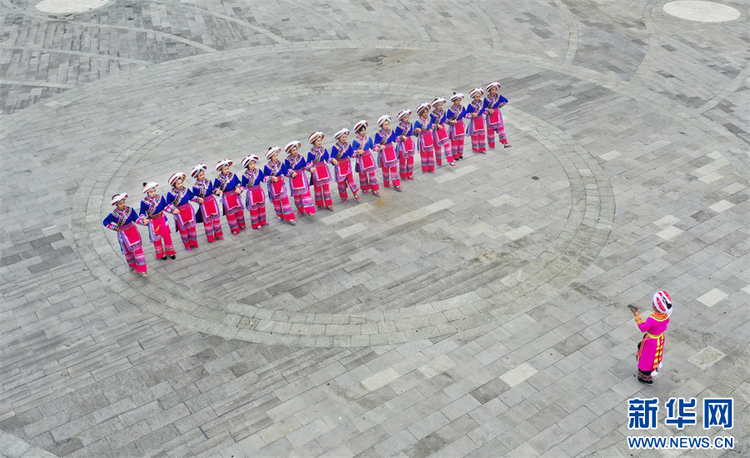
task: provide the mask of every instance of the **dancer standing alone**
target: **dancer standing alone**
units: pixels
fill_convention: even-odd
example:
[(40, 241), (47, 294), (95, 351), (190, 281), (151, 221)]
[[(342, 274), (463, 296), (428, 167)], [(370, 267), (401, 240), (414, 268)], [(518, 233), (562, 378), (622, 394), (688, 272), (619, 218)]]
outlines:
[(637, 309), (631, 309), (639, 329), (645, 333), (638, 347), (637, 359), (638, 363), (638, 380), (643, 383), (649, 385), (653, 383), (652, 377), (657, 374), (662, 362), (665, 338), (664, 334), (667, 329), (672, 311), (672, 300), (666, 291), (659, 291), (653, 295), (652, 306), (654, 311), (644, 322)]

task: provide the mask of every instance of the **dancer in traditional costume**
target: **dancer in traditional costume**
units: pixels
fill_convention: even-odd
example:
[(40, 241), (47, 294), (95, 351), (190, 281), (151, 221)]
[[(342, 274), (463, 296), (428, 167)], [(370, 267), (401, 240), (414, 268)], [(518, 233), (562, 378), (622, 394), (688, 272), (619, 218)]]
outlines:
[(659, 291), (653, 295), (652, 303), (654, 312), (644, 321), (637, 310), (631, 310), (635, 316), (635, 319), (639, 329), (645, 333), (641, 342), (639, 343), (637, 356), (638, 364), (638, 380), (643, 383), (649, 385), (653, 383), (652, 377), (657, 374), (658, 370), (661, 366), (663, 355), (665, 338), (664, 334), (667, 329), (672, 309), (672, 302), (670, 297), (666, 291)]
[(486, 130), (485, 121), (483, 115), (485, 110), (483, 105), (482, 96), (485, 92), (480, 88), (475, 88), (469, 93), (472, 100), (465, 108), (465, 115), (470, 119), (468, 133), (471, 137), (472, 145), (472, 149), (474, 153), (486, 153), (486, 137), (485, 139)]
[(223, 240), (223, 231), (220, 216), (220, 207), (214, 195), (219, 191), (214, 188), (214, 182), (206, 178), (205, 173), (208, 167), (204, 164), (200, 164), (191, 169), (191, 177), (197, 179), (192, 189), (193, 201), (198, 203), (199, 207), (196, 213), (196, 222), (203, 223), (208, 242), (212, 243), (216, 240)]
[(418, 145), (422, 169), (423, 173), (434, 173), (435, 166), (434, 138), (431, 129), (432, 123), (429, 115), (431, 107), (429, 103), (422, 103), (416, 110), (418, 117), (414, 124), (414, 134), (418, 136)]
[(454, 157), (451, 147), (449, 134), (445, 124), (447, 117), (447, 112), (443, 109), (446, 99), (442, 97), (435, 98), (431, 105), (433, 109), (430, 118), (432, 126), (433, 140), (436, 161), (438, 166), (442, 166), (442, 155), (441, 150), (443, 148), (446, 160), (451, 166), (455, 166)]
[(376, 133), (374, 141), (378, 154), (378, 162), (381, 167), (383, 177), (384, 187), (390, 187), (390, 182), (392, 179), (395, 191), (401, 191), (398, 173), (398, 158), (393, 145), (396, 135), (390, 128), (391, 116), (384, 115), (378, 121), (378, 125), (381, 129)]
[(302, 144), (296, 140), (286, 144), (285, 151), (289, 154), (284, 162), (289, 180), (292, 195), (296, 206), (300, 216), (306, 215), (313, 216), (316, 212), (311, 195), (308, 179), (304, 172), (307, 166), (306, 161), (298, 151)]
[(508, 99), (498, 93), (501, 86), (498, 82), (493, 82), (488, 84), (486, 88), (488, 93), (484, 100), (483, 106), (486, 112), (487, 132), (487, 141), (489, 148), (495, 149), (495, 132), (497, 132), (499, 142), (503, 144), (505, 149), (511, 147), (506, 136), (503, 119), (500, 108), (508, 103)]
[(264, 192), (261, 184), (264, 180), (264, 172), (257, 167), (259, 158), (255, 155), (249, 155), (242, 160), (242, 166), (246, 169), (242, 176), (241, 181), (242, 186), (247, 190), (245, 202), (245, 208), (249, 211), (251, 219), (251, 224), (253, 229), (261, 230), (266, 224), (266, 213)]
[(413, 134), (413, 127), (411, 122), (409, 121), (412, 111), (408, 109), (403, 109), (398, 115), (399, 123), (394, 131), (395, 135), (396, 151), (399, 157), (399, 172), (402, 180), (414, 180), (413, 173), (415, 148), (415, 144), (411, 137)]
[(224, 213), (228, 222), (232, 235), (238, 235), (241, 230), (245, 230), (246, 226), (243, 208), (240, 196), (244, 189), (238, 177), (230, 169), (234, 162), (229, 159), (225, 159), (217, 163), (216, 170), (220, 172), (219, 176), (214, 180), (214, 187), (219, 190), (224, 209)]
[(166, 210), (175, 215), (175, 222), (186, 250), (190, 251), (194, 248), (198, 248), (196, 224), (196, 215), (193, 208), (189, 203), (193, 196), (191, 190), (184, 186), (184, 181), (187, 176), (183, 173), (175, 173), (169, 179), (169, 184), (173, 187), (167, 196), (167, 205)]
[(144, 183), (142, 191), (146, 195), (142, 201), (140, 206), (139, 217), (148, 222), (149, 239), (154, 245), (157, 259), (166, 260), (168, 256), (175, 260), (176, 255), (171, 236), (171, 232), (168, 220), (164, 212), (167, 206), (165, 198), (157, 194), (158, 182), (152, 182), (148, 183)]
[(290, 203), (289, 198), (284, 179), (287, 173), (287, 169), (285, 164), (279, 160), (279, 155), (281, 151), (279, 146), (268, 148), (266, 155), (268, 162), (262, 171), (267, 184), (268, 195), (272, 202), (279, 221), (286, 221), (293, 225), (296, 225), (296, 218)]
[(116, 207), (103, 221), (103, 225), (108, 228), (117, 232), (117, 239), (128, 264), (134, 271), (145, 277), (147, 276), (147, 267), (144, 253), (143, 251), (141, 238), (136, 224), (147, 225), (143, 218), (139, 219), (134, 209), (126, 205), (127, 194), (121, 193), (112, 197), (111, 204)]
[(352, 142), (352, 146), (356, 159), (356, 170), (359, 176), (362, 192), (366, 194), (371, 190), (374, 196), (379, 196), (379, 186), (376, 175), (377, 168), (377, 164), (372, 153), (374, 146), (372, 139), (368, 137), (366, 132), (368, 125), (367, 121), (361, 120), (353, 127), (356, 135)]
[(350, 131), (344, 127), (333, 136), (337, 141), (332, 147), (330, 157), (330, 161), (334, 167), (334, 174), (338, 187), (340, 197), (342, 202), (347, 202), (348, 198), (347, 188), (351, 189), (355, 200), (359, 201), (358, 188), (353, 177), (353, 170), (350, 159), (353, 155), (354, 151), (351, 145), (347, 141)]
[(451, 99), (452, 104), (446, 111), (446, 121), (450, 128), (450, 132), (451, 148), (455, 161), (463, 159), (463, 154), (466, 128), (463, 119), (466, 115), (466, 111), (462, 105), (462, 100), (465, 96), (461, 93), (454, 93)]
[(330, 158), (327, 149), (322, 147), (322, 142), (325, 137), (325, 133), (317, 131), (311, 134), (308, 139), (312, 147), (308, 154), (306, 161), (307, 167), (310, 171), (314, 189), (315, 199), (315, 205), (319, 208), (324, 208), (329, 211), (333, 211), (330, 189), (330, 184), (333, 180), (327, 165)]

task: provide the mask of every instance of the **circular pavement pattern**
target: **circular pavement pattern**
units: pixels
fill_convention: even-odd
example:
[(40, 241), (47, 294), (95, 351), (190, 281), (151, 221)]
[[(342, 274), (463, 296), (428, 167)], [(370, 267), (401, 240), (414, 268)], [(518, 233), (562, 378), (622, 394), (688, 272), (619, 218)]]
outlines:
[(714, 2), (700, 1), (674, 1), (665, 4), (663, 8), (666, 13), (679, 18), (692, 21), (710, 23), (716, 23), (732, 21), (738, 19), (741, 15), (740, 11), (730, 6)]
[[(346, 81), (314, 85), (279, 86), (261, 91), (238, 91), (148, 125), (140, 135), (119, 144), (85, 181), (74, 201), (72, 228), (80, 254), (101, 281), (143, 310), (213, 335), (255, 342), (320, 347), (392, 344), (449, 334), (507, 316), (536, 305), (558, 293), (592, 263), (608, 238), (614, 215), (614, 197), (605, 172), (587, 150), (558, 128), (528, 113), (507, 106), (507, 123), (515, 134), (515, 170), (532, 157), (546, 163), (557, 161), (561, 169), (542, 178), (554, 180), (553, 193), (540, 199), (556, 211), (548, 216), (550, 227), (538, 227), (523, 221), (477, 223), (463, 232), (481, 231), (487, 234), (479, 248), (457, 245), (452, 258), (433, 261), (450, 272), (449, 266), (485, 285), (479, 289), (469, 282), (437, 292), (430, 284), (452, 279), (434, 275), (413, 280), (425, 285), (410, 293), (401, 304), (382, 295), (395, 285), (379, 285), (366, 303), (353, 302), (331, 314), (333, 300), (323, 296), (316, 306), (295, 305), (293, 294), (279, 294), (278, 285), (258, 288), (257, 283), (274, 280), (274, 272), (292, 269), (297, 276), (314, 275), (312, 264), (290, 265), (257, 255), (273, 252), (273, 242), (285, 247), (297, 231), (318, 231), (323, 242), (341, 243), (351, 252), (352, 268), (358, 268), (356, 258), (388, 243), (417, 244), (466, 204), (457, 194), (465, 180), (498, 167), (496, 153), (468, 158), (453, 170), (441, 169), (434, 180), (445, 180), (446, 198), (427, 196), (423, 191), (422, 175), (399, 195), (385, 193), (378, 201), (365, 199), (356, 206), (337, 205), (334, 214), (318, 215), (309, 227), (306, 221), (294, 228), (274, 222), (260, 234), (252, 230), (223, 242), (225, 250), (248, 250), (247, 256), (238, 259), (236, 272), (247, 272), (255, 266), (255, 274), (233, 277), (203, 272), (197, 264), (186, 269), (212, 284), (213, 289), (197, 286), (194, 277), (185, 278), (185, 268), (170, 272), (169, 265), (153, 264), (148, 280), (133, 276), (124, 265), (115, 240), (101, 228), (100, 218), (111, 208), (104, 197), (117, 192), (152, 169), (163, 175), (189, 167), (206, 154), (215, 159), (258, 151), (227, 154), (243, 142), (234, 142), (235, 135), (211, 131), (238, 125), (237, 138), (253, 137), (252, 145), (285, 142), (278, 132), (264, 133), (260, 128), (270, 119), (278, 125), (297, 121), (283, 109), (300, 112), (294, 101), (325, 103), (326, 98), (350, 98), (352, 107), (366, 106), (371, 119), (394, 103), (410, 105), (451, 89), (429, 86)], [(192, 91), (201, 91), (206, 71), (244, 71), (252, 57), (239, 50), (221, 59), (199, 57), (184, 61), (179, 69)], [(506, 187), (485, 185), (486, 192), (474, 195), (472, 205), (484, 205), (487, 214), (523, 214), (524, 208), (513, 208), (512, 182)], [(181, 252), (177, 255), (203, 263), (221, 256), (216, 243), (191, 253)], [(355, 53), (372, 54), (372, 48), (321, 53), (329, 60), (348, 60)], [(491, 176), (506, 181), (522, 178), (506, 166)], [(275, 66), (300, 59), (298, 50), (277, 56)], [(320, 262), (330, 244), (312, 248), (312, 262)], [(254, 299), (260, 297), (280, 298), (274, 306), (258, 307)], [(361, 260), (363, 272), (377, 268), (378, 261)], [(399, 238), (383, 241), (382, 235), (398, 234)], [(271, 107), (267, 115), (257, 112), (257, 107)], [(523, 179), (537, 185), (530, 172)], [(146, 87), (138, 88), (136, 82), (133, 91), (154, 91)], [(320, 268), (339, 261), (334, 256)], [(287, 128), (301, 138), (299, 128)], [(256, 237), (259, 252), (252, 253)], [(251, 299), (241, 300), (249, 290)]]

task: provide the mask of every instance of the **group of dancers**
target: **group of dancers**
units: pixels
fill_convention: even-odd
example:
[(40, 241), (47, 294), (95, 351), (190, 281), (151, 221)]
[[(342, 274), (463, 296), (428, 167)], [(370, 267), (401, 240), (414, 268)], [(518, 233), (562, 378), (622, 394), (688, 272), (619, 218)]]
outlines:
[[(128, 264), (135, 272), (147, 277), (147, 265), (137, 224), (148, 227), (150, 241), (154, 244), (157, 258), (162, 260), (175, 259), (176, 255), (166, 214), (172, 213), (186, 251), (198, 248), (196, 224), (203, 223), (208, 243), (224, 239), (219, 210), (222, 208), (233, 236), (246, 229), (244, 210), (249, 212), (253, 229), (261, 230), (266, 224), (264, 181), (279, 221), (296, 224), (296, 217), (289, 200), (290, 193), (300, 216), (314, 216), (316, 208), (334, 211), (329, 185), (335, 180), (342, 202), (347, 202), (350, 189), (355, 200), (360, 201), (358, 190), (380, 196), (376, 170), (381, 167), (384, 187), (401, 191), (401, 180), (413, 180), (414, 156), (418, 150), (423, 173), (435, 173), (435, 164), (443, 166), (443, 158), (452, 167), (463, 157), (465, 135), (470, 135), (473, 153), (480, 154), (495, 146), (495, 135), (505, 148), (509, 146), (500, 109), (509, 101), (499, 93), (500, 84), (492, 81), (485, 89), (475, 88), (469, 94), (471, 102), (463, 106), (464, 94), (454, 93), (450, 100), (452, 104), (446, 109), (447, 99), (440, 97), (417, 106), (415, 122), (410, 122), (412, 111), (407, 108), (398, 113), (396, 127), (391, 129), (391, 116), (385, 115), (377, 120), (378, 130), (373, 139), (367, 136), (368, 121), (360, 120), (354, 127), (354, 136), (349, 143), (350, 130), (343, 128), (334, 135), (336, 142), (329, 151), (322, 146), (325, 133), (315, 132), (308, 137), (311, 148), (305, 158), (300, 151), (302, 144), (297, 141), (289, 142), (283, 150), (288, 154), (284, 161), (280, 160), (281, 147), (270, 147), (266, 153), (267, 164), (261, 169), (258, 156), (250, 154), (240, 162), (245, 172), (239, 177), (231, 171), (232, 159), (220, 160), (216, 166), (219, 176), (212, 181), (206, 177), (207, 166), (199, 163), (189, 173), (196, 181), (191, 189), (186, 186), (186, 173), (174, 173), (168, 180), (171, 189), (165, 198), (157, 193), (158, 182), (144, 183), (142, 191), (145, 195), (138, 212), (126, 204), (127, 193), (112, 195), (111, 204), (116, 208), (103, 221), (104, 226), (117, 232), (117, 237)], [(353, 171), (359, 175), (359, 189), (354, 180)], [(198, 212), (194, 210), (190, 202), (198, 203)], [(311, 182), (314, 190), (314, 206), (310, 188)], [(289, 193), (284, 178), (289, 180)], [(244, 203), (240, 197), (246, 190)], [(463, 119), (469, 119), (468, 129)], [(304, 171), (311, 173), (309, 181)], [(333, 177), (328, 167), (333, 166)]]

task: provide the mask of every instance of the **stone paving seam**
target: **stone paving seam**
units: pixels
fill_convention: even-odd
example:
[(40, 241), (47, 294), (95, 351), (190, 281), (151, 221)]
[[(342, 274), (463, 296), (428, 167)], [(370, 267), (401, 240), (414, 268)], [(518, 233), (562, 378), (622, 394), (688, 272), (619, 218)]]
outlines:
[(9, 458), (52, 458), (58, 456), (36, 447), (32, 446), (18, 438), (0, 429), (0, 447), (2, 447), (2, 456)]
[(502, 47), (502, 42), (497, 25), (488, 12), (478, 3), (473, 2), (469, 2), (469, 8), (475, 13), (475, 17), (480, 19), (487, 27), (490, 39), (490, 45), (492, 48), (499, 49)]
[(152, 0), (151, 3), (169, 5), (173, 6), (175, 5), (181, 8), (196, 11), (218, 17), (228, 21), (251, 29), (266, 36), (276, 42), (282, 44), (286, 44), (290, 42), (282, 37), (264, 28), (252, 24), (232, 16), (191, 5), (186, 5), (181, 3), (177, 4), (168, 1), (158, 0)]
[(642, 20), (646, 27), (648, 34), (648, 47), (646, 53), (639, 64), (637, 68), (630, 78), (630, 81), (637, 83), (641, 81), (644, 75), (648, 72), (659, 51), (659, 34), (652, 17), (654, 9), (666, 2), (668, 0), (651, 0), (643, 7), (642, 14)]
[(750, 77), (750, 61), (748, 61), (743, 69), (733, 78), (731, 82), (724, 87), (721, 91), (695, 110), (702, 114), (712, 109), (721, 103), (740, 88)]
[[(176, 35), (151, 29), (147, 29), (128, 26), (105, 24), (90, 23), (77, 21), (70, 21), (73, 23), (85, 27), (110, 29), (131, 31), (147, 33), (155, 36), (159, 36), (194, 47), (206, 52), (216, 52), (216, 49), (205, 45), (201, 43), (186, 39)], [(41, 14), (34, 13), (28, 10), (17, 7), (8, 0), (0, 0), (6, 7), (20, 14), (32, 17), (46, 21), (55, 21), (48, 16)]]
[(577, 18), (572, 13), (563, 0), (554, 0), (555, 5), (561, 10), (566, 20), (568, 27), (568, 46), (565, 55), (563, 59), (563, 63), (568, 64), (573, 64), (574, 59), (579, 46), (579, 25)]

